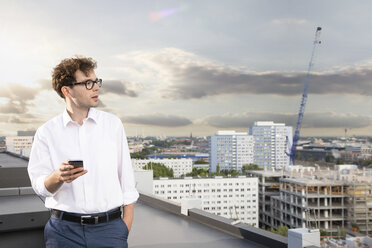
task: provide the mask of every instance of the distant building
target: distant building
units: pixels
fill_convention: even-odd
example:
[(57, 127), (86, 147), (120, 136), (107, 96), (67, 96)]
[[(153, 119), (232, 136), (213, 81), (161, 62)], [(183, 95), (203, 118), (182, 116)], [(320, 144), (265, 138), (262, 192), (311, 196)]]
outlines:
[(181, 175), (185, 175), (188, 173), (192, 172), (192, 168), (193, 164), (191, 159), (132, 159), (132, 167), (135, 169), (142, 169), (143, 167), (148, 165), (148, 163), (159, 163), (163, 164), (168, 168), (173, 170), (174, 177), (180, 177)]
[(2, 152), (6, 150), (6, 143), (5, 136), (1, 136), (0, 139), (0, 152)]
[(17, 136), (35, 136), (36, 131), (35, 130), (32, 130), (28, 131), (17, 131)]
[(128, 143), (128, 145), (130, 153), (133, 153), (142, 152), (143, 148), (144, 148), (142, 144), (138, 144)]
[(207, 153), (189, 152), (180, 152), (172, 151), (174, 152), (170, 152), (166, 153), (164, 152), (160, 154), (155, 154), (147, 155), (147, 158), (150, 159), (164, 159), (169, 158), (186, 159), (190, 159), (193, 161), (201, 160), (208, 161), (209, 161), (209, 154)]
[(6, 146), (7, 151), (19, 154), (28, 156), (30, 152), (32, 145), (34, 137), (35, 136), (7, 136), (5, 140)]
[(218, 165), (220, 170), (241, 170), (243, 165), (253, 163), (253, 155), (254, 143), (253, 136), (249, 135), (244, 132), (239, 133), (234, 131), (217, 131), (216, 135), (208, 137), (209, 139), (209, 154), (210, 166), (211, 172), (216, 172)]
[(274, 168), (279, 169), (289, 164), (290, 159), (287, 153), (290, 149), (292, 141), (292, 127), (286, 126), (282, 123), (276, 123), (269, 121), (263, 122), (255, 122), (253, 126), (250, 129), (250, 133), (254, 138), (254, 164), (256, 164), (260, 167)]
[(153, 194), (166, 199), (180, 203), (182, 198), (193, 197), (201, 199), (203, 210), (217, 215), (244, 222), (254, 226), (258, 227), (258, 178), (250, 178), (243, 176), (235, 178), (225, 178), (221, 177), (209, 178), (203, 178), (167, 179), (167, 178), (155, 180), (153, 182)]

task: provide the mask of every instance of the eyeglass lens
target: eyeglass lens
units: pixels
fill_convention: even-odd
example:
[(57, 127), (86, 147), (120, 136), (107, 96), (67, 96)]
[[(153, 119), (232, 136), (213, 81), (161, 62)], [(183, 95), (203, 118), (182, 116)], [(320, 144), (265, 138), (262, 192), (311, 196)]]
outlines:
[(94, 81), (90, 80), (89, 79), (86, 83), (86, 88), (89, 90), (93, 88), (95, 83), (97, 83), (97, 84), (100, 88), (102, 85), (102, 80), (100, 79), (98, 79)]

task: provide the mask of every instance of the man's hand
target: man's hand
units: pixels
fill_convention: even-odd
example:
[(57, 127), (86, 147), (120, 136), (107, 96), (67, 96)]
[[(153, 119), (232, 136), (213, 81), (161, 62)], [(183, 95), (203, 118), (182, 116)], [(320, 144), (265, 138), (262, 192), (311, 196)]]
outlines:
[(123, 210), (124, 211), (123, 220), (127, 226), (129, 232), (130, 230), (132, 225), (134, 212), (134, 203), (128, 205), (124, 205)]
[(69, 161), (66, 161), (61, 164), (57, 170), (56, 170), (49, 176), (45, 179), (44, 184), (46, 188), (49, 192), (54, 193), (62, 186), (64, 182), (69, 183), (73, 181), (77, 178), (87, 173), (87, 169), (85, 171), (83, 167), (78, 167), (74, 169), (74, 167), (67, 162)]
[(62, 163), (58, 169), (54, 172), (59, 179), (59, 181), (70, 183), (76, 179), (77, 178), (87, 173), (87, 171), (86, 169), (85, 171), (83, 167), (78, 167), (74, 169), (74, 167), (67, 162), (69, 161), (66, 161)]

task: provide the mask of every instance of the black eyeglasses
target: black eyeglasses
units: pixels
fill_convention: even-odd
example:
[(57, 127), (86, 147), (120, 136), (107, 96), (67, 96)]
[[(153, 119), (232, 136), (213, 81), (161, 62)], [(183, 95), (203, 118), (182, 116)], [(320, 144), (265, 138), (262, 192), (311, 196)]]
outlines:
[(80, 85), (84, 84), (87, 90), (91, 90), (94, 86), (94, 84), (97, 84), (100, 88), (102, 85), (102, 79), (95, 79), (97, 80), (92, 81), (94, 80), (87, 80), (83, 82), (79, 82), (70, 84), (67, 86), (71, 86)]

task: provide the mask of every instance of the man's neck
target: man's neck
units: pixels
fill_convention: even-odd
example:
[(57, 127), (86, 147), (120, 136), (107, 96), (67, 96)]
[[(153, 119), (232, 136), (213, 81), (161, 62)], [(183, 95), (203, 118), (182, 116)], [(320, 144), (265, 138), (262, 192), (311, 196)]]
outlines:
[(67, 105), (66, 108), (67, 112), (73, 121), (74, 121), (80, 125), (84, 124), (83, 123), (83, 121), (88, 115), (89, 109), (82, 109), (74, 108), (70, 106)]

